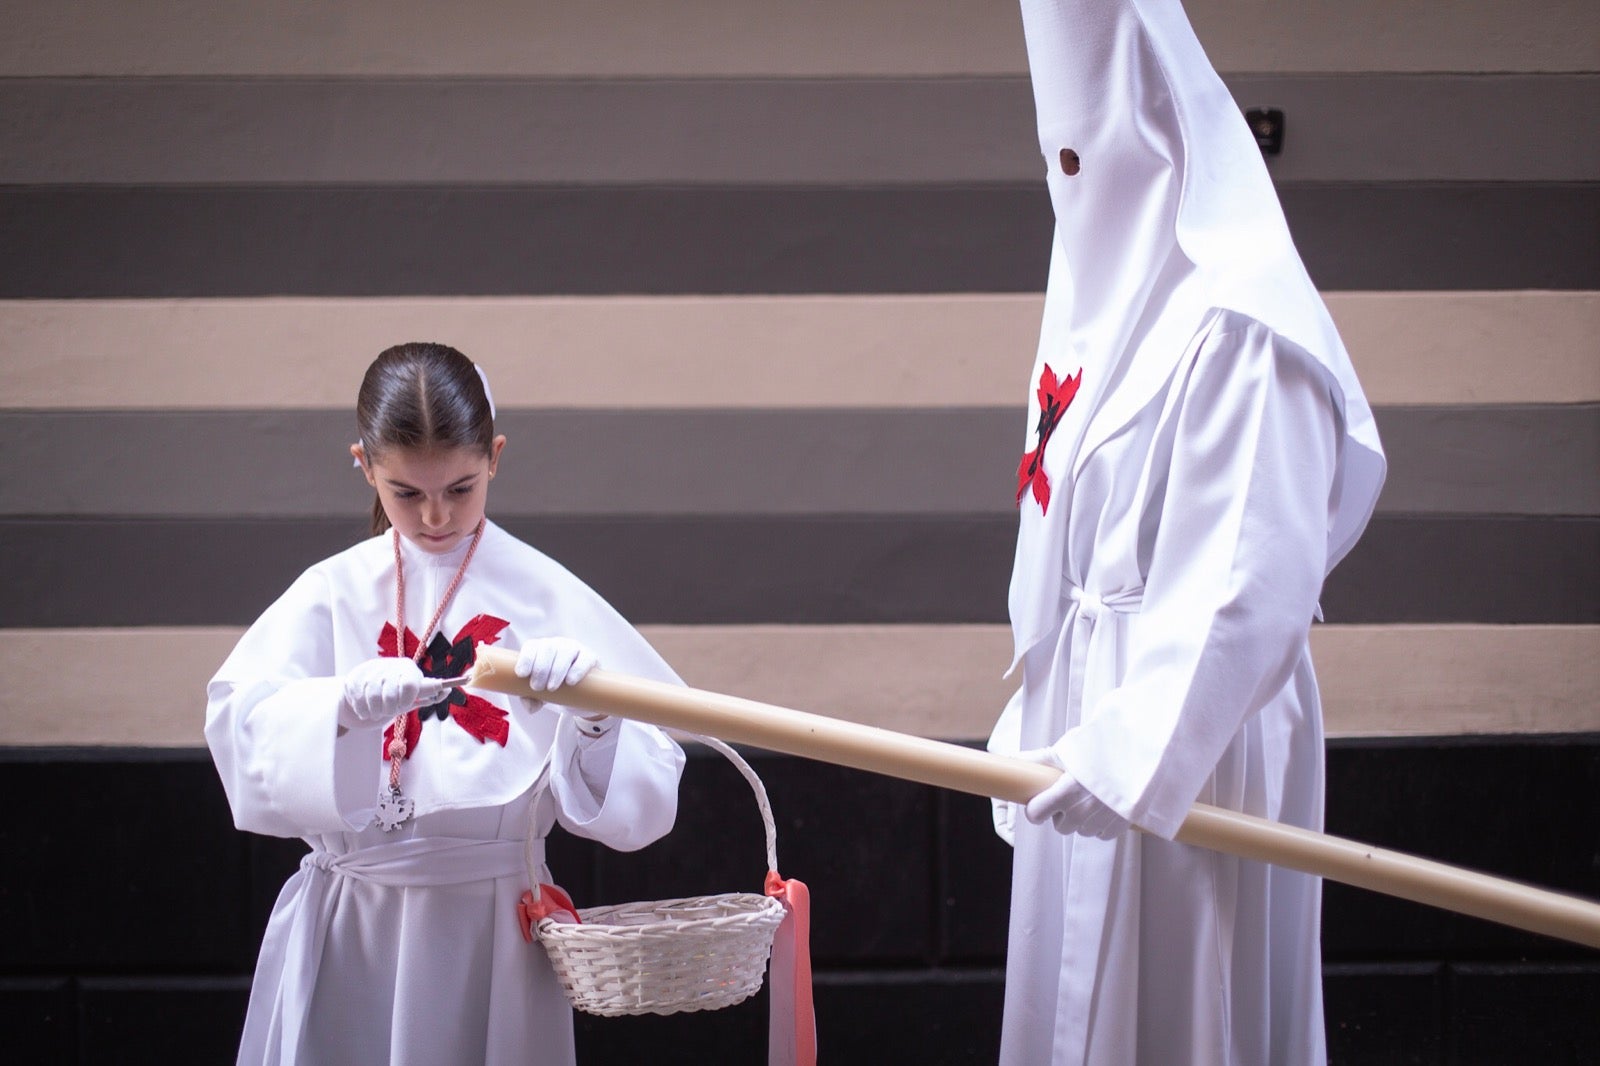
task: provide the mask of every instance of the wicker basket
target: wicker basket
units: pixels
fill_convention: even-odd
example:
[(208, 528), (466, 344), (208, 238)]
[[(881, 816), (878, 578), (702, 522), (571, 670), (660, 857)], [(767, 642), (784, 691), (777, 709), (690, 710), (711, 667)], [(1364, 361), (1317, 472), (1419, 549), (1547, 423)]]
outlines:
[[(533, 926), (572, 1005), (578, 1010), (602, 1016), (665, 1014), (718, 1009), (738, 1004), (760, 990), (776, 932), (786, 912), (777, 898), (753, 893), (722, 894), (578, 909), (579, 924), (545, 916)], [(768, 869), (776, 871), (776, 831), (766, 792), (758, 776), (732, 748), (713, 738), (683, 734), (680, 738), (704, 744), (731, 760), (755, 792), (765, 829)], [(540, 891), (536, 871), (529, 871), (535, 901)]]

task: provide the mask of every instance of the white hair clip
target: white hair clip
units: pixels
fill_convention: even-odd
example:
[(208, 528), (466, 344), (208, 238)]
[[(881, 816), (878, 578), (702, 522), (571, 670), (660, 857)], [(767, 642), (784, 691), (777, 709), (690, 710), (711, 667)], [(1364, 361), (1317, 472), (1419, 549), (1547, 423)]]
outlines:
[(482, 366), (474, 363), (474, 367), (481, 381), (486, 399), (488, 403), (492, 421), (496, 416), (496, 412), (494, 400), (491, 392), (487, 375)]

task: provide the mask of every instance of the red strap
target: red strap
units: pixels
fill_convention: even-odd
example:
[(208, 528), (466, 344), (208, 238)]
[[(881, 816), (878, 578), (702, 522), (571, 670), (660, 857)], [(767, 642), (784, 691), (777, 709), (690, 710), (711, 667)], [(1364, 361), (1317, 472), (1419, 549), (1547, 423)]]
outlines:
[(524, 892), (517, 906), (519, 925), (523, 938), (526, 942), (533, 942), (533, 926), (542, 919), (557, 912), (563, 911), (570, 915), (573, 921), (581, 924), (581, 920), (569, 896), (560, 888), (547, 884), (540, 884), (540, 897), (535, 899), (531, 890)]
[(772, 951), (769, 1005), (769, 1066), (815, 1066), (817, 1049), (809, 941), (810, 908), (809, 891), (803, 881), (782, 879), (776, 871), (768, 871), (764, 887), (766, 895), (776, 898), (783, 904), (786, 913), (775, 937)]

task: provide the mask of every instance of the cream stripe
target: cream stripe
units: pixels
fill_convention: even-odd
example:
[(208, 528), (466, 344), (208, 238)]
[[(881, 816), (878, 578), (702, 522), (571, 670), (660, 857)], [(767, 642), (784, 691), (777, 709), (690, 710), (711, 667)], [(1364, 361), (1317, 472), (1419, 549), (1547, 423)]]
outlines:
[[(1314, 628), (1313, 639), (1330, 736), (1368, 736), (1588, 732), (1600, 730), (1600, 626), (1328, 626)], [(643, 626), (646, 636), (692, 685), (923, 735), (953, 739), (982, 739), (1013, 687), (1001, 678), (1009, 654), (1009, 631), (1004, 626)], [(240, 634), (236, 628), (173, 629), (0, 630), (0, 673), (14, 681), (0, 693), (0, 745), (201, 745), (204, 686)]]
[[(725, 0), (687, 4), (600, 0), (579, 4), (462, 0), (453, 4), (397, 5), (376, 0), (345, 0), (337, 5), (301, 0), (195, 6), (190, 0), (88, 0), (66, 4), (7, 4), (7, 32), (0, 36), (0, 72), (19, 75), (327, 75), (409, 75), (660, 76), (975, 74), (1024, 72), (1026, 59), (1016, 4), (956, 0), (825, 0), (799, 5), (770, 0)], [(1357, 0), (1328, 4), (1188, 0), (1186, 8), (1214, 64), (1223, 71), (1523, 71), (1596, 69), (1600, 19), (1592, 0), (1544, 0), (1533, 8), (1520, 0), (1443, 4), (1435, 0)]]
[[(504, 407), (841, 407), (1004, 406), (1021, 402), (1022, 376), (1034, 349), (1042, 298), (1035, 294), (920, 296), (509, 298), (313, 298), (0, 301), (0, 335), (6, 338), (0, 369), (0, 406), (12, 408), (347, 408), (366, 363), (383, 347), (404, 339), (448, 339), (491, 369), (497, 400)], [(1339, 292), (1327, 296), (1372, 401), (1377, 404), (1555, 403), (1600, 401), (1600, 292)]]

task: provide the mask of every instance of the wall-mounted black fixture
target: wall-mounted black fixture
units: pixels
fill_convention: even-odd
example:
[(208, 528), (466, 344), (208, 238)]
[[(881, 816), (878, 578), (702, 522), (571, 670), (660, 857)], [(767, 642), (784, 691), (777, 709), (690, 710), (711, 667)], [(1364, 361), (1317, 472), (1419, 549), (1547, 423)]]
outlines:
[(1245, 118), (1258, 145), (1264, 155), (1274, 156), (1282, 152), (1285, 124), (1284, 112), (1280, 109), (1270, 108), (1255, 108), (1245, 111)]

